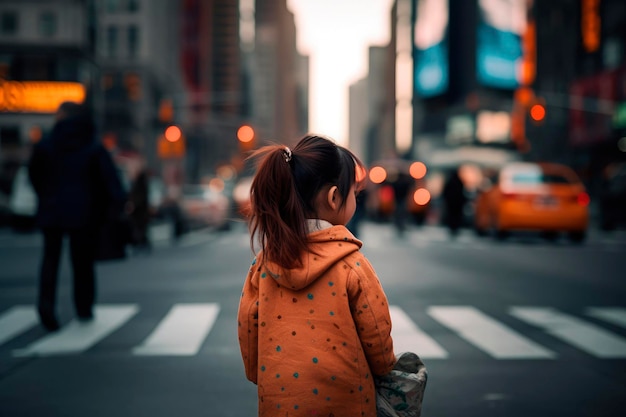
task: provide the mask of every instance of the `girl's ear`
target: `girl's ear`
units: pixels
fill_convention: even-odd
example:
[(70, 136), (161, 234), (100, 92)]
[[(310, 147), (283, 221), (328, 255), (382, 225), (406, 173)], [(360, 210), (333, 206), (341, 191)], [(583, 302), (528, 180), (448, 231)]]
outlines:
[(330, 207), (333, 211), (335, 211), (339, 205), (337, 193), (338, 191), (338, 187), (336, 186), (332, 186), (329, 190), (327, 194), (327, 202)]

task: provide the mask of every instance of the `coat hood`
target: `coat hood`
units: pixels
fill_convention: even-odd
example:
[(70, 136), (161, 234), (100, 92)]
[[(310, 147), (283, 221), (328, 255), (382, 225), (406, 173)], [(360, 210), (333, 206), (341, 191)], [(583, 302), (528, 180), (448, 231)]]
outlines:
[(315, 231), (309, 234), (310, 246), (311, 251), (303, 256), (302, 265), (301, 267), (286, 270), (273, 263), (266, 261), (267, 268), (277, 281), (288, 288), (295, 290), (299, 290), (305, 288), (315, 281), (336, 263), (350, 254), (358, 251), (362, 246), (362, 242), (356, 238), (345, 226), (338, 225), (321, 230)]

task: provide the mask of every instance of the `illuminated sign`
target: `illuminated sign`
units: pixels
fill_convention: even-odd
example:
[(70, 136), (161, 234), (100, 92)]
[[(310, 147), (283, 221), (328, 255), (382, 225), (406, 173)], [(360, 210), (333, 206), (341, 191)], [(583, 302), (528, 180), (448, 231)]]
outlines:
[(581, 11), (581, 28), (583, 45), (586, 52), (593, 52), (597, 51), (600, 45), (601, 27), (601, 21), (599, 11), (600, 0), (582, 0)]
[(511, 123), (511, 116), (508, 112), (502, 111), (479, 111), (476, 117), (476, 138), (479, 143), (507, 143), (510, 141)]
[(447, 90), (449, 82), (449, 70), (447, 36), (449, 16), (448, 0), (415, 0), (414, 5), (415, 9), (414, 36), (414, 86), (416, 94), (422, 97), (432, 97), (443, 93)]
[(479, 11), (480, 17), (477, 32), (477, 79), (481, 84), (493, 87), (507, 89), (516, 89), (520, 84), (519, 79), (523, 60), (522, 37), (527, 28), (527, 5), (525, 0), (479, 0)]
[(81, 103), (85, 100), (86, 90), (82, 84), (75, 82), (33, 81), (0, 81), (0, 112), (54, 113), (56, 112), (60, 104), (66, 101), (70, 101)]

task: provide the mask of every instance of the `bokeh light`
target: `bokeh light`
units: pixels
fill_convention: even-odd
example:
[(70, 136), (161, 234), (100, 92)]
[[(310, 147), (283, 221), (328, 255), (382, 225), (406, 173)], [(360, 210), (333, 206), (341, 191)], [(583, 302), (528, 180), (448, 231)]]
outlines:
[(237, 136), (238, 140), (244, 143), (246, 143), (251, 142), (254, 138), (254, 131), (252, 127), (247, 125), (244, 125), (239, 128), (237, 132)]
[(165, 132), (165, 136), (166, 140), (170, 142), (174, 142), (178, 141), (181, 137), (182, 134), (180, 129), (176, 126), (172, 125), (167, 128)]
[(385, 169), (384, 168), (379, 166), (376, 166), (372, 168), (371, 167), (369, 177), (372, 182), (372, 183), (379, 184), (383, 182), (384, 182), (387, 177), (387, 173)]
[(423, 178), (426, 174), (427, 173), (427, 169), (426, 165), (422, 162), (417, 161), (411, 164), (409, 170), (411, 176), (415, 179), (419, 179)]
[(428, 204), (431, 198), (430, 192), (427, 189), (423, 188), (418, 188), (414, 193), (413, 197), (416, 204), (422, 206)]

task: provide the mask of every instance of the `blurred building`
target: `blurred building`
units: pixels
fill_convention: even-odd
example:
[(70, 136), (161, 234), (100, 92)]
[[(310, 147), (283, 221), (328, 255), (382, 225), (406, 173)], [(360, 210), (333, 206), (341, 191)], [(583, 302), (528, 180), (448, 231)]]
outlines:
[(94, 38), (93, 27), (90, 20), (91, 12), (89, 0), (59, 0), (48, 2), (29, 0), (4, 0), (0, 4), (0, 190), (8, 194), (17, 167), (26, 161), (30, 153), (31, 144), (39, 140), (52, 126), (56, 109), (61, 102), (67, 100), (84, 101), (96, 108), (98, 103), (93, 91), (98, 82), (97, 69), (93, 58)]
[(367, 164), (386, 156), (396, 153), (393, 131), (393, 125), (394, 106), (388, 103), (395, 98), (393, 91), (393, 54), (392, 43), (385, 46), (369, 46), (368, 51), (368, 75), (349, 87), (349, 147)]
[(370, 117), (369, 113), (368, 90), (368, 84), (369, 72), (368, 76), (357, 81), (349, 86), (348, 91), (348, 134), (349, 138), (348, 147), (364, 162), (369, 164), (369, 155), (366, 154), (365, 139)]
[[(592, 194), (597, 191), (606, 167), (613, 163), (626, 160), (626, 147), (622, 138), (626, 137), (626, 3), (619, 0), (561, 0), (549, 2), (535, 2), (534, 13), (537, 29), (537, 75), (534, 89), (545, 105), (545, 118), (538, 123), (529, 123), (528, 138), (530, 146), (529, 157), (536, 159), (563, 159), (578, 170), (591, 188)], [(573, 36), (562, 36), (565, 31)]]
[(178, 111), (187, 141), (187, 163), (193, 180), (198, 180), (215, 172), (216, 166), (229, 162), (238, 149), (236, 136), (237, 128), (245, 121), (246, 96), (243, 59), (240, 42), (240, 17), (238, 0), (186, 0), (175, 2), (179, 5), (181, 16), (180, 48), (181, 53), (178, 57), (184, 83), (179, 95)]
[(308, 131), (308, 87), (309, 83), (308, 58), (301, 55), (296, 49), (296, 31), (294, 15), (287, 7), (286, 0), (255, 0), (255, 38), (251, 61), (252, 117), (255, 130), (257, 134), (257, 145), (270, 141), (285, 143), (294, 142)]
[[(233, 162), (242, 156), (236, 133), (241, 124), (252, 124), (257, 134), (255, 146), (266, 140), (293, 140), (308, 130), (309, 58), (297, 53), (294, 16), (287, 8), (285, 0), (260, 1), (250, 0), (76, 0), (7, 0), (0, 3), (0, 156), (2, 189), (8, 192), (14, 171), (28, 158), (31, 142), (39, 139), (52, 125), (54, 112), (61, 101), (70, 99), (85, 102), (92, 107), (102, 141), (126, 155), (146, 161), (149, 169), (164, 177), (166, 183), (197, 182), (213, 174), (220, 165)], [(177, 134), (166, 140), (165, 130), (172, 125), (178, 126)], [(251, 24), (253, 28), (242, 28), (242, 21)]]
[(566, 0), (540, 1), (520, 0), (504, 2), (481, 0), (413, 0), (412, 31), (414, 73), (413, 104), (414, 120), (412, 148), (413, 158), (424, 160), (429, 166), (445, 168), (464, 163), (496, 168), (508, 161), (518, 159), (563, 162), (576, 168), (590, 184), (610, 161), (623, 160), (625, 153), (618, 147), (626, 126), (625, 77), (626, 4), (620, 0)]
[[(181, 97), (176, 96), (182, 89), (179, 55), (180, 9), (179, 2), (174, 0), (133, 0), (117, 1), (95, 0), (93, 4), (94, 11), (93, 20), (96, 32), (96, 58), (100, 73), (100, 92), (102, 100), (101, 135), (123, 152), (130, 152), (145, 158), (149, 167), (153, 169), (159, 169), (159, 158), (157, 154), (157, 141), (163, 130), (159, 120), (160, 105), (167, 100), (173, 100), (174, 106), (180, 105)], [(174, 123), (173, 115), (163, 122)]]
[(413, 0), (412, 54), (414, 63), (413, 92), (414, 115), (412, 152), (415, 159), (423, 160), (430, 168), (444, 170), (467, 162), (485, 166), (498, 166), (518, 156), (517, 145), (511, 133), (513, 99), (516, 89), (520, 86), (516, 66), (523, 59), (521, 35), (526, 21), (526, 0), (507, 2), (489, 2), (481, 0)]
[(362, 159), (367, 164), (385, 158), (406, 157), (411, 146), (412, 128), (412, 60), (410, 44), (411, 16), (411, 0), (394, 0), (389, 14), (390, 28), (390, 39), (387, 45), (379, 46), (370, 46), (368, 52), (368, 74), (363, 78), (349, 87), (349, 145)]

